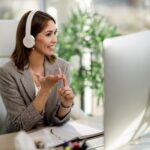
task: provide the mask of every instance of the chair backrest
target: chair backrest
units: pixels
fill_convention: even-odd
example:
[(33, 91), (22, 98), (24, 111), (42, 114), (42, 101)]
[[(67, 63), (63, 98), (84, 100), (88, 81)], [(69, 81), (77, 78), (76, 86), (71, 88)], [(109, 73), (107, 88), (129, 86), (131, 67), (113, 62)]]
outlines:
[[(16, 35), (16, 31), (18, 22), (17, 20), (0, 20), (0, 36), (1, 34), (0, 43), (0, 67), (7, 61), (8, 61), (11, 54), (15, 46)], [(0, 95), (0, 134), (3, 133), (4, 119), (5, 121), (6, 114), (6, 110), (1, 97)]]

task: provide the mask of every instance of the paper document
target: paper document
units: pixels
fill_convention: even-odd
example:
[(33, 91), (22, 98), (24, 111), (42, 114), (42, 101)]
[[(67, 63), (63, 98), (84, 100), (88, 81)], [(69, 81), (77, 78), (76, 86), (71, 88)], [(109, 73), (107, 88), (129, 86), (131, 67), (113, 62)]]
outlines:
[(100, 135), (103, 135), (103, 130), (101, 130), (97, 128), (93, 128), (89, 126), (79, 123), (75, 121), (70, 121), (72, 122), (67, 122), (67, 123), (61, 126), (48, 127), (34, 132), (29, 134), (33, 139), (34, 140), (40, 140), (44, 142), (47, 147), (52, 147), (57, 146), (64, 143), (64, 141), (69, 141), (77, 139), (84, 139)]

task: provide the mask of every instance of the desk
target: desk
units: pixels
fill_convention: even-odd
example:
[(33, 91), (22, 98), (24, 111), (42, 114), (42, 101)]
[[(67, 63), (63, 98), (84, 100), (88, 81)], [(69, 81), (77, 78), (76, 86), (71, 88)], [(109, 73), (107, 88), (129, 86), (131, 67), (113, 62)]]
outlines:
[[(13, 132), (15, 133), (12, 133), (0, 135), (0, 150), (15, 150), (14, 140), (18, 132)], [(82, 120), (77, 120), (78, 122), (93, 126), (93, 127), (97, 127), (101, 129), (102, 129), (103, 126), (102, 121), (102, 117), (89, 117), (89, 118)], [(94, 149), (91, 147), (97, 147), (95, 146), (100, 145), (100, 142), (102, 145), (103, 141), (103, 137), (99, 137), (97, 138), (88, 140), (89, 148), (89, 150), (92, 149), (90, 150)], [(61, 150), (63, 148), (57, 148), (57, 150)]]
[(0, 150), (15, 150), (14, 140), (14, 136), (15, 137), (17, 133), (9, 133), (11, 134), (6, 134), (0, 135)]

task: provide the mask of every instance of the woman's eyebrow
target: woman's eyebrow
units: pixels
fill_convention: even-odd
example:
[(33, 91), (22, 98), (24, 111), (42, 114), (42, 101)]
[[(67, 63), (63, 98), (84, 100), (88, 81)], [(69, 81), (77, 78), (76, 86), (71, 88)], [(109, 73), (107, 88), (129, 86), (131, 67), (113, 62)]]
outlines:
[(47, 30), (43, 33), (55, 32), (57, 32), (57, 28), (56, 30)]

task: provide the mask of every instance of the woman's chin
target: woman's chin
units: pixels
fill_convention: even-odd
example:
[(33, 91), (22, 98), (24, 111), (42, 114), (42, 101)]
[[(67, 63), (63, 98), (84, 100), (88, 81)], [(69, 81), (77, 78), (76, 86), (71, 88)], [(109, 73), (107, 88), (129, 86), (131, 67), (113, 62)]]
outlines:
[(54, 51), (51, 51), (46, 54), (48, 56), (54, 55)]
[(54, 52), (50, 52), (52, 53), (48, 53), (45, 55), (49, 57), (55, 55)]

